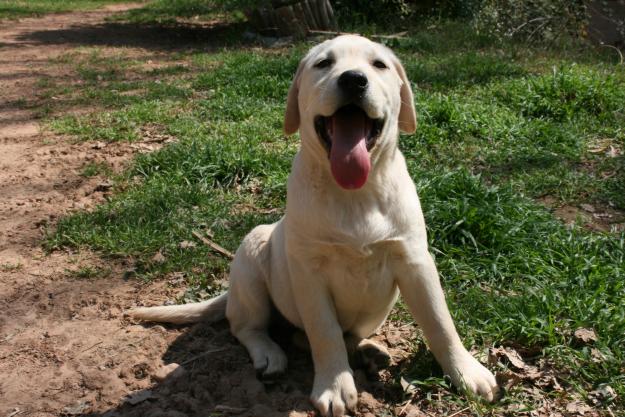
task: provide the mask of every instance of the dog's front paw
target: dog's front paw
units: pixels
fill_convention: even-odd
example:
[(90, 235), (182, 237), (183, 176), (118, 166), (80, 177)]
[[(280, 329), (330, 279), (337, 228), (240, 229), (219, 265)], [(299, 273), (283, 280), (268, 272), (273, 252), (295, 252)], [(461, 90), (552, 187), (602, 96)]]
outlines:
[(340, 417), (345, 416), (346, 411), (355, 409), (358, 397), (353, 377), (350, 371), (344, 371), (332, 376), (328, 376), (316, 375), (311, 400), (313, 404), (320, 412), (323, 417)]
[(470, 353), (465, 350), (464, 352), (459, 354), (454, 362), (444, 372), (451, 377), (452, 382), (459, 390), (477, 395), (490, 402), (498, 400), (501, 395), (501, 391), (493, 374), (473, 357)]

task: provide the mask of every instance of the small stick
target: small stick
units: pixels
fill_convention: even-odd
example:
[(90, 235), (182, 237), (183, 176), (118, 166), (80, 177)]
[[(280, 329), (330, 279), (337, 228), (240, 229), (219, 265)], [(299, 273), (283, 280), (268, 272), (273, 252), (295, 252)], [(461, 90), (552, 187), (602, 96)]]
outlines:
[(187, 365), (192, 362), (205, 356), (207, 356), (211, 354), (216, 353), (227, 350), (227, 347), (222, 347), (224, 348), (220, 348), (207, 351), (193, 357), (181, 363), (180, 366), (184, 366)]
[(80, 352), (83, 353), (103, 343), (103, 341), (100, 341), (96, 343), (88, 348), (85, 349)]
[(202, 235), (198, 232), (194, 230), (193, 229), (192, 234), (199, 239), (203, 243), (224, 256), (229, 259), (232, 260), (235, 256), (229, 251), (218, 244), (210, 240)]
[[(359, 35), (358, 33), (346, 32), (335, 31), (319, 30), (308, 30), (308, 34), (315, 35), (335, 36), (346, 35)], [(401, 39), (405, 37), (408, 33), (407, 31), (402, 31), (404, 32), (399, 32), (394, 34), (388, 35), (370, 35), (369, 37), (373, 38), (388, 39)]]
[(214, 411), (221, 412), (228, 412), (233, 413), (240, 414), (248, 410), (244, 408), (232, 407), (224, 405), (218, 405), (214, 407)]
[(466, 408), (460, 410), (448, 416), (449, 417), (453, 417), (458, 415), (468, 410), (469, 410), (470, 407), (466, 407)]
[(413, 398), (410, 398), (403, 407), (398, 414), (398, 416), (402, 416), (405, 412), (407, 408), (412, 402)]

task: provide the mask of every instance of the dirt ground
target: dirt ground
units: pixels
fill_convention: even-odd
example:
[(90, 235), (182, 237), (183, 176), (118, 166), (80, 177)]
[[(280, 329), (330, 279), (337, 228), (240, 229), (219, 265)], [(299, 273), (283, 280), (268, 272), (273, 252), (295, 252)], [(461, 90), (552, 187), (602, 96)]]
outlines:
[[(302, 416), (315, 414), (307, 400), (312, 383), (312, 366), (308, 354), (298, 351), (285, 340), (290, 362), (289, 376), (273, 385), (265, 386), (257, 380), (245, 350), (229, 335), (226, 323), (180, 328), (141, 325), (127, 321), (123, 315), (124, 310), (136, 305), (160, 304), (175, 297), (180, 290), (175, 282), (145, 284), (123, 278), (130, 267), (122, 261), (102, 259), (88, 251), (43, 253), (40, 242), (46, 227), (52, 227), (58, 218), (73, 210), (89, 208), (105, 200), (110, 187), (103, 178), (80, 176), (81, 169), (88, 163), (105, 162), (118, 171), (137, 152), (142, 150), (141, 144), (78, 142), (54, 134), (44, 129), (32, 104), (38, 101), (37, 82), (43, 78), (73, 83), (71, 71), (49, 61), (78, 47), (124, 48), (124, 53), (155, 57), (160, 51), (176, 47), (170, 35), (151, 29), (139, 29), (103, 21), (108, 14), (137, 6), (129, 4), (110, 7), (96, 11), (65, 14), (4, 22), (0, 28), (0, 239), (0, 416), (58, 416), (62, 415), (175, 417), (221, 415), (262, 416)], [(377, 379), (368, 380), (362, 372), (356, 373), (362, 394), (359, 415), (380, 415), (385, 406), (375, 399), (398, 394)], [(107, 277), (80, 279), (78, 271), (87, 267), (111, 270)], [(412, 329), (388, 329), (399, 348), (392, 350), (400, 358), (403, 354), (398, 335)]]

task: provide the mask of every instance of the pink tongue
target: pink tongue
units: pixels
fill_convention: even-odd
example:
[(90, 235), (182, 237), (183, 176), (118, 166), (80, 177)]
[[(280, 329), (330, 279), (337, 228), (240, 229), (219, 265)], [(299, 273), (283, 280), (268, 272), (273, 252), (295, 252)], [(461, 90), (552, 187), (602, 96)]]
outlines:
[(371, 167), (369, 155), (366, 146), (366, 140), (368, 129), (366, 117), (362, 110), (353, 108), (346, 108), (338, 111), (331, 119), (330, 133), (332, 142), (330, 155), (331, 171), (338, 184), (345, 189), (357, 189), (362, 187), (366, 181)]

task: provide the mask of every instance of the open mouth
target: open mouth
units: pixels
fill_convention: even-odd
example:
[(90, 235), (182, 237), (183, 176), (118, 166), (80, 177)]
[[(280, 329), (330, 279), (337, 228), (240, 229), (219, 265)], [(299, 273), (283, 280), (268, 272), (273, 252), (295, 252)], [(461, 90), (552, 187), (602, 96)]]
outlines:
[(330, 117), (317, 116), (314, 122), (316, 131), (320, 141), (327, 151), (333, 177), (340, 186), (345, 189), (359, 189), (366, 183), (371, 167), (370, 150), (375, 146), (384, 125), (384, 119), (371, 119), (364, 110), (353, 104), (341, 107)]
[(375, 145), (379, 137), (384, 126), (384, 119), (373, 119), (369, 117), (363, 109), (353, 103), (340, 108), (332, 115), (327, 117), (323, 116), (317, 116), (314, 120), (315, 129), (320, 141), (330, 156), (332, 148), (333, 140), (335, 137), (338, 129), (337, 124), (350, 124), (352, 129), (362, 129), (362, 134), (364, 133), (367, 152), (372, 150)]

